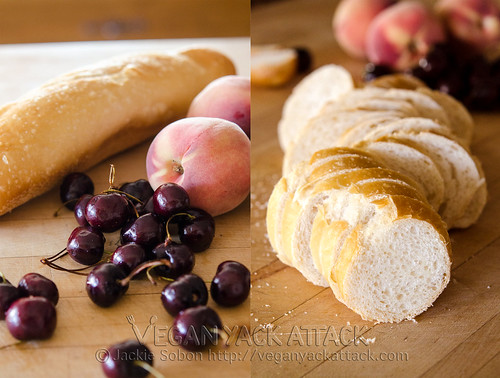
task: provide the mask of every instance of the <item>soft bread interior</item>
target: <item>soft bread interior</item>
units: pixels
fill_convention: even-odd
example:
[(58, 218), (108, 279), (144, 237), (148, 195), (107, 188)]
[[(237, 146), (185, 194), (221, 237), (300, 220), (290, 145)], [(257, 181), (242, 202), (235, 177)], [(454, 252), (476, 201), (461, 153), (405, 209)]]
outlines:
[(343, 300), (366, 320), (389, 322), (397, 322), (414, 317), (427, 309), (445, 288), (450, 278), (450, 260), (446, 246), (439, 237), (437, 231), (430, 223), (408, 217), (377, 227), (377, 232), (367, 235), (358, 230), (352, 233), (341, 252), (349, 254), (347, 263), (337, 269), (337, 279), (342, 282), (342, 290)]

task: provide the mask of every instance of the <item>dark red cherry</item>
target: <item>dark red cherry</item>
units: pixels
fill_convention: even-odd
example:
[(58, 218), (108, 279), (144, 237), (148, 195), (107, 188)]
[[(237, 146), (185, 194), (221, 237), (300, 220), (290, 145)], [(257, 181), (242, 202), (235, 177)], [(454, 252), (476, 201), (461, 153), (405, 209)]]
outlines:
[(87, 204), (85, 211), (85, 216), (90, 226), (106, 233), (118, 230), (124, 225), (130, 215), (129, 208), (129, 203), (124, 195), (116, 193), (106, 193), (104, 194), (99, 194), (91, 198)]
[(162, 303), (164, 307), (170, 315), (175, 316), (182, 310), (200, 305), (206, 305), (208, 300), (208, 291), (204, 282), (200, 277), (194, 274), (185, 274), (172, 283), (168, 284), (163, 290), (161, 296)]
[(250, 272), (245, 266), (240, 263), (233, 261), (225, 261), (218, 266), (216, 274), (211, 284), (210, 290), (212, 298), (217, 304), (230, 307), (238, 305), (245, 301), (249, 294), (250, 290)]
[(180, 312), (175, 318), (172, 331), (174, 339), (181, 347), (191, 351), (195, 351), (203, 349), (209, 345), (218, 345), (219, 333), (222, 329), (222, 323), (217, 313), (212, 309), (206, 306), (198, 306), (192, 307)]
[(179, 237), (181, 242), (189, 247), (194, 252), (200, 252), (208, 249), (215, 235), (215, 222), (213, 217), (203, 209), (192, 208), (185, 211), (183, 211), (191, 216), (179, 216), (182, 218), (178, 221), (179, 227)]
[(149, 372), (140, 365), (144, 364), (153, 365), (154, 356), (150, 350), (144, 345), (135, 340), (128, 340), (114, 345), (108, 348), (102, 366), (104, 374), (109, 378), (140, 378), (148, 376)]
[(86, 285), (87, 294), (94, 303), (101, 307), (109, 307), (115, 303), (120, 298), (124, 295), (128, 288), (129, 284), (123, 285), (121, 282), (126, 276), (122, 269), (111, 263), (104, 263), (95, 267), (88, 275)]
[(47, 339), (52, 335), (56, 327), (57, 320), (56, 311), (53, 303), (44, 297), (35, 297), (31, 296), (26, 298), (22, 298), (12, 303), (7, 312), (5, 318), (7, 327), (12, 336), (19, 340)]
[(142, 215), (150, 213), (154, 213), (153, 201), (153, 197), (151, 197), (147, 202), (143, 204), (139, 204), (135, 205), (137, 211), (139, 215)]
[(170, 240), (160, 244), (152, 250), (152, 259), (165, 259), (169, 261), (171, 265), (169, 266), (159, 266), (155, 268), (155, 272), (160, 275), (167, 278), (175, 279), (183, 274), (190, 273), (194, 267), (195, 259), (193, 252), (186, 246), (181, 244), (176, 243)]
[(189, 196), (185, 189), (174, 183), (167, 183), (159, 186), (155, 191), (153, 195), (153, 207), (155, 213), (167, 219), (176, 213), (180, 212), (188, 208), (190, 204)]
[(101, 259), (103, 255), (105, 238), (100, 231), (87, 226), (88, 227), (78, 227), (74, 229), (68, 239), (67, 248), (66, 248), (69, 255), (77, 262), (84, 265), (92, 265), (98, 263)]
[(88, 226), (89, 224), (86, 219), (85, 216), (85, 210), (87, 205), (89, 201), (93, 196), (89, 194), (84, 194), (76, 203), (74, 210), (75, 219), (80, 226)]
[(73, 210), (75, 206), (77, 200), (85, 194), (89, 194), (93, 195), (94, 191), (94, 185), (90, 177), (83, 173), (75, 172), (76, 173), (71, 173), (65, 176), (62, 183), (60, 187), (60, 198), (62, 202), (68, 209)]
[(22, 295), (18, 288), (9, 283), (3, 282), (5, 283), (0, 283), (0, 320), (5, 319), (5, 314), (8, 309), (13, 302), (22, 297)]
[(118, 247), (112, 255), (110, 261), (110, 262), (119, 267), (123, 270), (126, 275), (130, 274), (131, 271), (141, 264), (147, 260), (146, 256), (146, 252), (144, 248), (138, 244), (134, 243), (130, 243)]
[(46, 298), (50, 301), (55, 305), (58, 303), (59, 297), (59, 293), (57, 287), (53, 281), (37, 273), (28, 273), (22, 277), (18, 285), (18, 289), (23, 297), (32, 296), (41, 296)]
[[(131, 195), (139, 200), (143, 203), (145, 203), (153, 196), (154, 192), (151, 186), (148, 181), (143, 179), (138, 180), (133, 182), (122, 184), (119, 190), (126, 193)], [(139, 203), (135, 199), (131, 198), (131, 200), (134, 204)]]
[(165, 236), (166, 232), (164, 224), (159, 217), (150, 213), (149, 214), (145, 214), (127, 224), (122, 228), (121, 235), (121, 240), (123, 244), (128, 243), (136, 243), (142, 245), (148, 250), (150, 250), (161, 242), (165, 240)]

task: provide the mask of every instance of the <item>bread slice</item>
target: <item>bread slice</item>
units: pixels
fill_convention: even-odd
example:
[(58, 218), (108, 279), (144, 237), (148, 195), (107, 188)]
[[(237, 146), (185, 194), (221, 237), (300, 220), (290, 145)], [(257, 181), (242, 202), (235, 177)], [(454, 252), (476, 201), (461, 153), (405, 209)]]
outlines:
[(398, 171), (411, 178), (420, 184), (424, 195), (431, 206), (437, 211), (443, 202), (445, 186), (441, 175), (433, 160), (418, 150), (414, 148), (404, 144), (392, 142), (389, 140), (382, 139), (378, 141), (363, 142), (357, 146), (364, 149), (374, 155), (380, 161), (389, 168)]
[(449, 125), (453, 134), (456, 135), (465, 146), (469, 147), (471, 143), (474, 129), (474, 125), (472, 117), (465, 107), (458, 101), (452, 97), (442, 92), (436, 90), (432, 90), (428, 88), (418, 88), (417, 91), (430, 97), (438, 103), (445, 111), (449, 120)]
[(480, 183), (478, 188), (474, 194), (464, 213), (456, 222), (455, 225), (458, 228), (466, 228), (473, 224), (477, 222), (487, 202), (487, 197), (488, 197), (486, 181), (484, 178), (484, 172), (480, 162), (477, 158), (473, 156), (473, 158), (479, 171), (480, 175), (484, 180)]
[(367, 320), (382, 322), (396, 322), (413, 318), (428, 308), (445, 288), (450, 279), (451, 257), (450, 241), (444, 224), (437, 214), (427, 205), (417, 200), (403, 196), (390, 196), (378, 201), (381, 211), (365, 225), (360, 224), (349, 234), (342, 246), (340, 254), (331, 270), (329, 281), (339, 289), (340, 300)]
[(287, 146), (301, 127), (314, 117), (327, 102), (334, 101), (342, 95), (354, 89), (354, 83), (352, 77), (349, 72), (342, 67), (337, 65), (329, 64), (318, 68), (307, 76), (296, 86), (284, 105), (281, 119), (278, 124), (278, 135), (281, 148), (285, 150)]
[(337, 144), (345, 146), (352, 146), (356, 145), (359, 141), (363, 140), (365, 136), (373, 131), (383, 127), (396, 121), (399, 121), (407, 118), (380, 116), (376, 116), (365, 121), (361, 122), (346, 130), (338, 139)]
[(448, 137), (452, 139), (456, 139), (448, 126), (437, 123), (431, 119), (420, 117), (404, 117), (406, 118), (395, 119), (388, 122), (382, 122), (368, 129), (356, 130), (364, 125), (358, 125), (346, 133), (342, 141), (343, 145), (352, 147), (361, 141), (373, 141), (383, 137), (390, 136), (398, 132), (414, 132), (427, 131)]
[(285, 205), (292, 200), (296, 190), (305, 180), (305, 176), (303, 175), (303, 171), (306, 167), (308, 163), (304, 162), (295, 168), (297, 169), (291, 173), (286, 177), (282, 177), (274, 187), (268, 202), (266, 217), (266, 222), (269, 240), (274, 251), (276, 251), (278, 258), (286, 264), (293, 266), (289, 252), (287, 251), (291, 248), (283, 243), (290, 240), (282, 237), (282, 232), (283, 224), (293, 222), (293, 220), (288, 220), (288, 215), (284, 213)]
[(471, 155), (457, 142), (443, 136), (427, 132), (422, 132), (418, 133), (396, 133), (391, 140), (406, 144), (423, 152), (433, 160), (440, 172), (445, 184), (445, 191), (442, 205), (438, 211), (450, 229), (464, 224), (461, 218), (477, 190), (484, 182), (484, 177), (481, 176), (480, 170)]
[(297, 73), (298, 59), (298, 55), (296, 50), (292, 48), (288, 48), (278, 45), (252, 45), (251, 50), (251, 81), (253, 85), (272, 87), (277, 87), (283, 85), (292, 79)]
[(314, 152), (324, 149), (337, 146), (337, 141), (344, 132), (359, 123), (366, 121), (375, 117), (400, 118), (410, 115), (400, 111), (376, 110), (356, 110), (358, 111), (347, 110), (339, 112), (335, 104), (328, 104), (322, 110), (320, 114), (312, 119), (301, 129), (297, 135), (296, 140), (291, 142), (285, 152), (283, 163), (283, 173), (286, 174), (292, 170), (295, 165), (302, 161), (309, 160)]

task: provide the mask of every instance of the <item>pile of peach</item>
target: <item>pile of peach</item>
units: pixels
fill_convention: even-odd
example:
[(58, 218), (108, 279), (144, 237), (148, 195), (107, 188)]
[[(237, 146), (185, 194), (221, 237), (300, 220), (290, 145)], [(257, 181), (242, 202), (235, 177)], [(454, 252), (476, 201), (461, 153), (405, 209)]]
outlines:
[(496, 108), (500, 103), (500, 6), (495, 0), (440, 0), (435, 2), (432, 9), (421, 1), (411, 0), (406, 1), (382, 0), (342, 0), (336, 9), (333, 18), (333, 28), (336, 39), (341, 48), (351, 56), (369, 61), (365, 75), (367, 80), (380, 75), (397, 72), (412, 74), (422, 80), (431, 87), (453, 95), (471, 108)]

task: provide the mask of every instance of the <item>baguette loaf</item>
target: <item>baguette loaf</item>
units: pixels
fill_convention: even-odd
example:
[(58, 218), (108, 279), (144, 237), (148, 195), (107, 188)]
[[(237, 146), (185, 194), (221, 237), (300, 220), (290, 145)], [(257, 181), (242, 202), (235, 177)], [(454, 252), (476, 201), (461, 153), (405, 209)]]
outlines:
[(200, 48), (188, 50), (171, 55), (156, 53), (132, 55), (107, 60), (92, 66), (60, 76), (0, 109), (0, 216), (56, 185), (64, 175), (72, 171), (85, 170), (106, 158), (141, 142), (154, 135), (170, 122), (185, 116), (191, 101), (207, 84), (219, 77), (236, 73), (234, 65), (228, 58), (218, 52)]
[[(274, 237), (283, 240), (278, 256), (287, 255), (283, 261), (296, 268), (310, 281), (320, 286), (330, 286), (338, 299), (357, 312), (365, 319), (391, 322), (411, 318), (426, 309), (446, 286), (450, 276), (450, 247), (445, 225), (435, 211), (429, 206), (413, 180), (395, 171), (386, 168), (364, 151), (331, 149), (317, 152), (308, 164), (301, 164), (290, 174), (296, 184), (290, 188), (280, 216), (274, 207), (268, 209), (268, 225), (274, 230)], [(278, 185), (271, 195), (270, 203), (275, 203), (276, 196), (281, 196), (283, 188)], [(412, 291), (421, 286), (420, 294), (410, 299)], [(372, 167), (359, 168), (358, 164), (368, 167), (371, 158)]]

